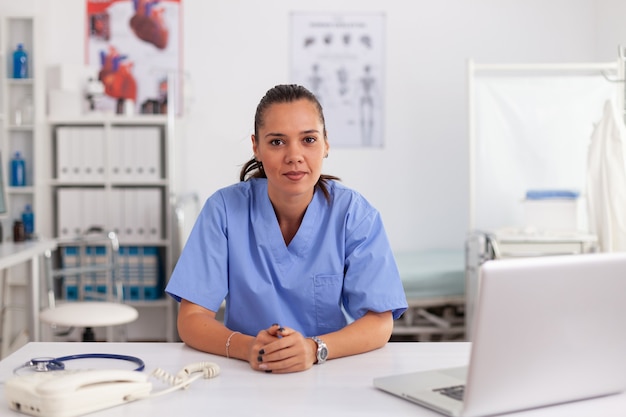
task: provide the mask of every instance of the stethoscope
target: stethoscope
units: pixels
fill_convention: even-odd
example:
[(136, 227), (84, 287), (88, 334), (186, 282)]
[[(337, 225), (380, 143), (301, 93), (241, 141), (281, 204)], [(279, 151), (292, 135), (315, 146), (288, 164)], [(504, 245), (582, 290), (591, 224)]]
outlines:
[(30, 369), (36, 372), (44, 372), (64, 370), (65, 366), (64, 362), (77, 359), (109, 359), (129, 361), (137, 365), (137, 368), (133, 371), (141, 371), (146, 367), (142, 359), (132, 356), (113, 354), (91, 353), (89, 354), (81, 354), (64, 356), (55, 358), (51, 357), (44, 357), (34, 358), (22, 365), (14, 369), (13, 373), (16, 374), (23, 369)]

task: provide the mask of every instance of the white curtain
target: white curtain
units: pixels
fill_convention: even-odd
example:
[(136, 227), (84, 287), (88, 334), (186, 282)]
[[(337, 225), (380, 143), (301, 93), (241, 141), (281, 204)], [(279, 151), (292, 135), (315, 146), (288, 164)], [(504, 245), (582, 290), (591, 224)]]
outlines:
[(597, 235), (601, 250), (606, 252), (619, 251), (626, 251), (626, 130), (623, 120), (623, 111), (618, 110), (613, 102), (607, 101), (604, 106), (604, 115), (593, 131), (588, 157), (587, 189), (590, 231)]
[(523, 201), (528, 189), (563, 189), (574, 190), (584, 193), (586, 186), (587, 152), (594, 125), (602, 116), (602, 110), (606, 100), (615, 100), (618, 88), (600, 75), (517, 75), (480, 75), (475, 78), (473, 103), (475, 107), (474, 114), (475, 136), (473, 145), (475, 154), (473, 166), (474, 183), (472, 189), (474, 205), (474, 229), (489, 230), (524, 226)]

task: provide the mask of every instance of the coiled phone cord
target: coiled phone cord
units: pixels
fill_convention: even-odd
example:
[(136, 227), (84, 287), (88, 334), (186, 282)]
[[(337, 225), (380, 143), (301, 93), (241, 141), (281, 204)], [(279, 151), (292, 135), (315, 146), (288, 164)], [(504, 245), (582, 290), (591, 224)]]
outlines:
[(193, 382), (201, 377), (205, 379), (214, 378), (220, 374), (220, 367), (216, 363), (210, 362), (198, 362), (186, 366), (175, 375), (173, 375), (161, 368), (156, 368), (151, 374), (151, 376), (171, 386), (158, 392), (151, 393), (146, 396), (140, 397), (130, 396), (126, 399), (130, 401), (134, 400), (163, 395), (179, 389), (187, 389)]

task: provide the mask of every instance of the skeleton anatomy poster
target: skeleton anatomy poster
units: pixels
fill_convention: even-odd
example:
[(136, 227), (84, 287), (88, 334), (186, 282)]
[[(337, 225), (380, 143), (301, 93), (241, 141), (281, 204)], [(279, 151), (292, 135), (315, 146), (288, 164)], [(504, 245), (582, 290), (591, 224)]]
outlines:
[(317, 96), (323, 106), (329, 138), (333, 146), (352, 147), (383, 147), (384, 117), (383, 87), (384, 73), (384, 32), (385, 16), (381, 13), (297, 13), (291, 15), (291, 73), (293, 82), (307, 87)]
[[(105, 100), (100, 103), (104, 110), (120, 111), (122, 106), (134, 105), (136, 113), (167, 113), (168, 76), (177, 76), (181, 71), (182, 54), (180, 37), (182, 12), (181, 7), (182, 0), (87, 0), (87, 30), (86, 59), (89, 66), (98, 69), (98, 78), (104, 85)], [(178, 102), (181, 97), (175, 97)]]

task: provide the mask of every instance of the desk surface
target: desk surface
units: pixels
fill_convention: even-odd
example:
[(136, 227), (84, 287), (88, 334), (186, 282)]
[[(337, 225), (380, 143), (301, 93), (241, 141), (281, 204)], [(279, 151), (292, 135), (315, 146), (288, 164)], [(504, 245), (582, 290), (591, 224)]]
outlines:
[[(183, 415), (187, 417), (278, 416), (287, 415), (294, 416), (436, 416), (440, 415), (404, 400), (380, 391), (373, 387), (372, 378), (377, 376), (467, 364), (469, 356), (470, 343), (410, 343), (390, 343), (382, 349), (364, 354), (333, 360), (304, 372), (283, 375), (262, 373), (251, 370), (246, 362), (207, 354), (194, 350), (181, 343), (29, 343), (0, 362), (1, 415), (5, 416), (21, 414), (9, 411), (4, 395), (4, 382), (12, 376), (13, 369), (35, 357), (68, 355), (86, 353), (111, 353), (138, 356), (146, 362), (146, 373), (159, 367), (173, 374), (186, 365), (200, 361), (216, 362), (221, 368), (221, 375), (213, 379), (195, 381), (188, 389), (99, 411), (93, 417), (109, 417), (118, 416), (149, 417)], [(626, 416), (626, 394), (622, 394), (514, 414), (510, 416)], [(68, 368), (112, 368), (133, 369), (133, 364), (129, 362), (97, 359), (81, 359), (65, 362)], [(165, 388), (155, 384), (155, 391)]]
[(57, 244), (55, 240), (46, 239), (37, 240), (20, 242), (15, 242), (9, 241), (0, 243), (0, 269), (10, 267), (29, 260), (44, 253), (47, 250), (52, 250), (56, 248)]
[[(16, 242), (9, 241), (0, 243), (0, 271), (3, 271), (3, 279), (8, 279), (7, 273), (10, 268), (22, 263), (30, 263), (30, 276), (29, 280), (30, 294), (30, 306), (28, 316), (30, 340), (39, 341), (40, 335), (40, 325), (38, 316), (40, 309), (40, 290), (39, 257), (49, 250), (54, 250), (57, 246), (57, 241), (49, 239), (41, 239), (32, 241)], [(4, 356), (5, 352), (9, 349), (9, 337), (13, 337), (9, 331), (10, 327), (6, 325), (0, 325), (2, 328), (3, 340), (0, 345), (0, 356)], [(10, 322), (11, 318), (4, 316)]]

